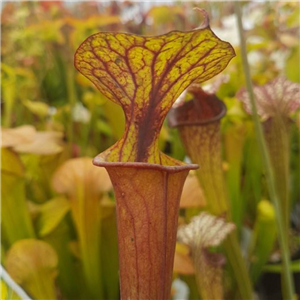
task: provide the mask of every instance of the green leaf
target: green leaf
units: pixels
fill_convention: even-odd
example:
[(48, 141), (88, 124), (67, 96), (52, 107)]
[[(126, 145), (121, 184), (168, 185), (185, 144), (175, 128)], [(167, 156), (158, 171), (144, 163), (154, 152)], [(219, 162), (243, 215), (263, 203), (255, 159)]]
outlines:
[(23, 164), (17, 154), (10, 150), (2, 147), (1, 160), (1, 215), (2, 229), (9, 245), (20, 239), (34, 237), (34, 233), (28, 210), (27, 209), (25, 195), (25, 180), (23, 176), (24, 172)]
[(249, 271), (251, 278), (254, 283), (258, 280), (264, 266), (268, 261), (270, 256), (273, 249), (277, 234), (275, 214), (273, 205), (267, 200), (263, 200), (259, 202), (257, 209), (257, 217), (254, 226), (249, 252), (249, 258), (250, 264)]
[(285, 72), (288, 79), (292, 81), (300, 83), (300, 72), (299, 68), (295, 67), (295, 66), (299, 64), (300, 49), (299, 45), (298, 47), (293, 48), (290, 55), (287, 59), (285, 66)]
[(16, 153), (6, 148), (1, 148), (1, 172), (9, 173), (10, 174), (15, 176), (22, 177), (24, 174), (24, 167), (21, 161)]
[(38, 225), (39, 235), (42, 237), (47, 235), (55, 229), (62, 220), (66, 214), (70, 209), (70, 205), (68, 200), (64, 197), (60, 196), (53, 199), (52, 199), (41, 206), (41, 213), (40, 217), (38, 221)]
[[(263, 269), (264, 272), (277, 273), (282, 273), (282, 265), (274, 264), (275, 265), (270, 264), (268, 265), (266, 265)], [(300, 261), (299, 259), (290, 263), (292, 264), (290, 265), (292, 273), (293, 272), (300, 272)]]
[(49, 107), (46, 103), (39, 101), (24, 100), (23, 103), (23, 104), (29, 111), (38, 116), (43, 118), (47, 116), (49, 111)]

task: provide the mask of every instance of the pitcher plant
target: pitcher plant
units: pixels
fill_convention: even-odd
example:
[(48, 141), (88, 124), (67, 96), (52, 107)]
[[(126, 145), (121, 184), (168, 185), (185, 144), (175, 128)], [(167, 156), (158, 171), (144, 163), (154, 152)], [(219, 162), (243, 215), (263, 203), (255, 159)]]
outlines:
[(94, 158), (93, 163), (97, 166), (106, 168), (113, 184), (116, 200), (120, 268), (121, 296), (122, 300), (137, 299), (169, 299), (171, 285), (180, 195), (186, 177), (190, 169), (196, 169), (197, 165), (190, 165), (176, 160), (159, 151), (158, 138), (165, 116), (178, 96), (193, 82), (202, 82), (211, 78), (223, 70), (234, 56), (234, 51), (230, 44), (219, 39), (210, 29), (207, 14), (201, 10), (205, 19), (202, 27), (188, 32), (174, 31), (158, 36), (140, 36), (132, 34), (115, 32), (101, 32), (88, 37), (75, 52), (75, 67), (85, 76), (110, 100), (120, 105), (125, 113), (125, 132), (118, 142)]
[[(226, 216), (226, 220), (231, 220), (230, 209), (230, 205), (227, 194), (222, 166), (220, 121), (226, 112), (226, 105), (213, 94), (206, 93), (197, 83), (189, 87), (186, 91), (192, 94), (193, 99), (180, 105), (172, 110), (169, 115), (169, 123), (171, 127), (178, 127), (182, 141), (191, 160), (199, 165), (199, 169), (197, 175), (207, 200), (208, 211), (214, 215), (219, 216)], [(224, 243), (225, 251), (235, 279), (238, 285), (238, 289), (240, 296), (244, 299), (252, 299), (252, 289), (246, 266), (241, 254), (236, 232), (231, 232)]]
[[(289, 170), (290, 156), (289, 152), (290, 138), (290, 126), (292, 121), (290, 116), (300, 105), (299, 101), (300, 93), (300, 85), (283, 77), (278, 77), (262, 86), (258, 86), (254, 87), (254, 93), (259, 115), (261, 117), (264, 133), (270, 156), (278, 193), (280, 199), (282, 216), (286, 232), (289, 232), (290, 220), (290, 213), (289, 184), (290, 180), (289, 175)], [(251, 115), (251, 106), (248, 94), (244, 87), (237, 93), (237, 97), (243, 102), (246, 111)]]

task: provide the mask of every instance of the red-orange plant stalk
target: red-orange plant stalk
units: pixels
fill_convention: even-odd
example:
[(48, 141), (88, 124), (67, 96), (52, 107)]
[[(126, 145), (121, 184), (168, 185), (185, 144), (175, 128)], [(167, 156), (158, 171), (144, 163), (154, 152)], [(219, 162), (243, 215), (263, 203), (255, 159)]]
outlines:
[(233, 49), (229, 44), (218, 39), (209, 28), (207, 17), (205, 14), (206, 21), (203, 28), (187, 32), (174, 31), (165, 35), (150, 37), (137, 36), (132, 34), (103, 32), (93, 35), (84, 41), (75, 54), (75, 66), (84, 75), (91, 80), (104, 95), (121, 106), (125, 114), (125, 131), (123, 137), (114, 145), (94, 159), (94, 165), (106, 167), (112, 181), (116, 195), (120, 267), (121, 295), (122, 300), (153, 299), (169, 299), (172, 275), (173, 259), (175, 248), (179, 200), (183, 184), (189, 170), (197, 168), (197, 165), (187, 165), (161, 153), (158, 148), (158, 136), (167, 112), (180, 94), (193, 82), (202, 82), (212, 77), (224, 69), (234, 55)]

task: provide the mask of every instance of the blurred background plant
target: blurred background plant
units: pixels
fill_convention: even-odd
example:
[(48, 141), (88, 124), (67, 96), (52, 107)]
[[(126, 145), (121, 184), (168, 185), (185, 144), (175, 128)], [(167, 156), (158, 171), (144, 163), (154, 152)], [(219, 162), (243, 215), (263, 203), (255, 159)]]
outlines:
[[(171, 30), (190, 30), (201, 25), (201, 14), (194, 12), (193, 7), (201, 7), (209, 13), (211, 27), (217, 36), (233, 45), (237, 55), (224, 72), (203, 87), (205, 91), (216, 94), (227, 105), (227, 113), (221, 121), (221, 130), (223, 170), (230, 207), (231, 220), (235, 223), (241, 248), (254, 287), (260, 299), (280, 299), (281, 291), (276, 291), (273, 280), (280, 280), (281, 256), (278, 246), (273, 207), (270, 203), (252, 120), (235, 94), (245, 86), (233, 3), (229, 2), (133, 2), (108, 2), (19, 1), (2, 3), (1, 12), (1, 165), (1, 236), (1, 262), (16, 282), (22, 286), (31, 297), (38, 299), (42, 293), (45, 299), (118, 299), (118, 262), (114, 196), (103, 173), (96, 180), (87, 161), (113, 144), (123, 133), (124, 117), (120, 108), (100, 94), (92, 84), (73, 68), (73, 55), (80, 43), (91, 34), (101, 31), (122, 31), (148, 35), (162, 34)], [(300, 83), (299, 62), (299, 2), (252, 2), (243, 3), (249, 62), (254, 83), (260, 87), (282, 75), (294, 83)], [(289, 229), (289, 245), (293, 261), (291, 265), (295, 275), (299, 276), (300, 242), (300, 173), (299, 108), (284, 115), (289, 121), (285, 147), (289, 153), (287, 177), (281, 179), (289, 201), (285, 214)], [(192, 217), (206, 210), (207, 200), (193, 173), (185, 184), (180, 213), (180, 224), (188, 224)], [(174, 277), (185, 282), (189, 288), (189, 299), (200, 299), (196, 283), (190, 250), (184, 245), (178, 244), (175, 260)], [(160, 146), (163, 151), (179, 160), (185, 159), (186, 155), (176, 129), (170, 129), (165, 123), (160, 138)], [(232, 272), (225, 263), (221, 281), (224, 298), (232, 299), (235, 283), (231, 276)], [(16, 299), (3, 282), (3, 299)], [(98, 211), (92, 211), (88, 201), (98, 203)], [(222, 245), (212, 251), (223, 252)], [(179, 293), (174, 285), (173, 298)], [(64, 166), (68, 166), (68, 172), (63, 173)], [(96, 292), (94, 287), (97, 283), (100, 288)], [(34, 264), (29, 261), (38, 256)], [(92, 236), (90, 228), (96, 229)], [(276, 179), (280, 182), (280, 174)]]

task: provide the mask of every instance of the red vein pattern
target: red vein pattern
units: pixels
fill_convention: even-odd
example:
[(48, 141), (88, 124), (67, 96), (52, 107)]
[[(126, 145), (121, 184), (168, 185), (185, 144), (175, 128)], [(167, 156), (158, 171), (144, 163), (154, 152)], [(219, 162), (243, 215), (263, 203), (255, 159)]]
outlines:
[(168, 173), (167, 171), (129, 168), (119, 167), (109, 167), (108, 171), (114, 186), (118, 203), (117, 210), (120, 266), (121, 288), (121, 298), (124, 300), (151, 300), (169, 300), (170, 294), (174, 254), (177, 229), (177, 225), (180, 196), (184, 182), (189, 170), (175, 173)]
[(208, 27), (187, 32), (174, 31), (164, 35), (153, 37), (136, 36), (132, 34), (103, 32), (93, 35), (84, 41), (75, 54), (75, 66), (85, 76), (109, 99), (120, 105), (124, 111), (126, 124), (123, 137), (115, 144), (94, 159), (94, 164), (106, 167), (112, 181), (116, 195), (120, 268), (121, 294), (122, 300), (169, 300), (176, 238), (179, 201), (184, 181), (190, 169), (196, 169), (198, 165), (187, 165), (160, 152), (158, 146), (158, 136), (167, 112), (180, 94), (193, 82), (202, 82), (209, 79), (224, 69), (235, 54), (231, 45), (218, 39)]
[(214, 35), (210, 28), (206, 28), (185, 32), (174, 31), (164, 35), (153, 37), (146, 37), (123, 33), (114, 33), (104, 32), (93, 35), (84, 41), (75, 54), (75, 65), (78, 70), (95, 84), (98, 89), (109, 99), (119, 104), (124, 110), (126, 123), (125, 132), (121, 139), (101, 156), (103, 160), (113, 162), (121, 161), (126, 162), (145, 162), (169, 165), (175, 163), (166, 157), (161, 158), (157, 145), (157, 140), (162, 124), (167, 113), (178, 96), (193, 82), (200, 83), (209, 79), (224, 69), (235, 54), (230, 44), (222, 41)]

